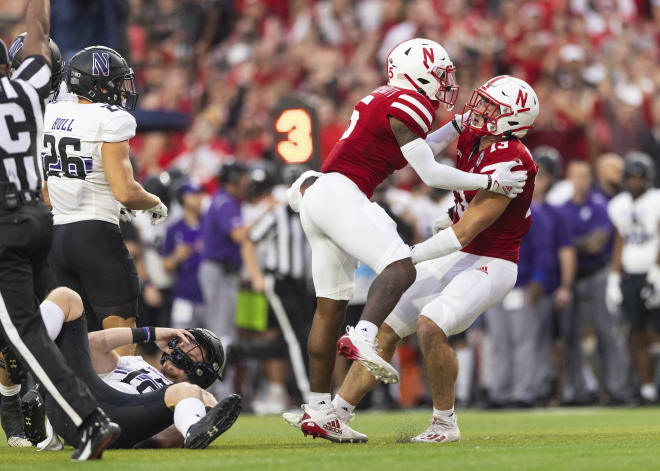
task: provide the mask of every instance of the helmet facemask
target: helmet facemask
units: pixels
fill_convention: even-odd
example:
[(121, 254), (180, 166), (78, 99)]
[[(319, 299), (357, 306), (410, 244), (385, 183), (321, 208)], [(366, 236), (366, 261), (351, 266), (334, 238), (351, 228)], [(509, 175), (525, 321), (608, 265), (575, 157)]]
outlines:
[(456, 66), (450, 65), (445, 67), (437, 66), (430, 70), (429, 73), (438, 81), (439, 85), (435, 97), (439, 102), (444, 104), (446, 109), (449, 111), (453, 109), (457, 100), (459, 93), (459, 86), (458, 86), (455, 74)]
[[(161, 357), (160, 362), (162, 366), (168, 360), (187, 375), (189, 381), (205, 389), (210, 387), (218, 378), (221, 382), (223, 378), (224, 362), (224, 358), (221, 360), (223, 364), (219, 364), (218, 360), (210, 350), (210, 346), (196, 335), (195, 329), (187, 329), (195, 336), (195, 341), (191, 342), (196, 346), (186, 352), (182, 350), (180, 345), (181, 339), (177, 337), (172, 339), (168, 342), (169, 352), (164, 352)], [(195, 348), (199, 348), (202, 360), (198, 362), (190, 358), (190, 354)]]
[(127, 111), (133, 111), (137, 105), (138, 95), (135, 88), (134, 75), (131, 69), (130, 73), (108, 82), (108, 86), (114, 95), (113, 100), (115, 105), (119, 106)]
[(481, 136), (486, 135), (499, 135), (503, 133), (498, 131), (498, 121), (504, 117), (513, 115), (513, 110), (507, 105), (496, 100), (477, 88), (473, 93), (469, 101), (465, 106), (463, 113), (466, 125), (476, 134)]

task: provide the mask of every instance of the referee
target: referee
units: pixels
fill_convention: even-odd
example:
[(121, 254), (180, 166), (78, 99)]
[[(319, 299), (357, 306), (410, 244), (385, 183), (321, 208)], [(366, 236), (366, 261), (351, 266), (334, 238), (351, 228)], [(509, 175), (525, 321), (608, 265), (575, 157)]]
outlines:
[[(303, 231), (299, 215), (291, 210), (288, 205), (277, 204), (253, 226), (250, 232), (243, 252), (248, 269), (254, 266), (249, 259), (253, 257), (258, 260), (258, 264), (265, 278), (264, 293), (268, 301), (270, 314), (276, 319), (286, 343), (296, 384), (305, 402), (309, 391), (309, 382), (305, 360), (307, 356), (305, 347), (311, 324), (309, 313), (313, 305), (314, 298), (311, 294), (308, 285), (311, 263), (311, 250)], [(257, 167), (249, 173), (249, 190), (255, 200), (274, 199), (272, 192), (274, 182), (267, 170)]]
[(41, 198), (41, 166), (37, 154), (38, 140), (42, 137), (43, 115), (51, 84), (49, 37), (50, 0), (31, 0), (26, 16), (27, 32), (23, 45), (23, 64), (8, 78), (8, 52), (5, 44), (0, 40), (0, 323), (3, 338), (31, 371), (44, 390), (80, 430), (79, 448), (72, 454), (72, 459), (78, 461), (100, 458), (104, 449), (120, 435), (119, 427), (110, 421), (100, 409), (87, 388), (70, 370), (61, 353), (49, 338), (39, 311), (39, 302), (35, 294), (35, 279), (44, 263), (51, 244), (53, 227), (51, 214)]

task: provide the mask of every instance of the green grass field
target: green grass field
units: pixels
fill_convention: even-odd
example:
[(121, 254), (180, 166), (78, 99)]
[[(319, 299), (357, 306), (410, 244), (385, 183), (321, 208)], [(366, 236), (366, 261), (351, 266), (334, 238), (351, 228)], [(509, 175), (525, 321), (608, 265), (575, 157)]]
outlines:
[(459, 443), (442, 445), (401, 443), (407, 438), (424, 430), (430, 415), (426, 412), (361, 413), (352, 423), (355, 428), (369, 435), (368, 444), (335, 444), (320, 439), (304, 438), (301, 433), (283, 422), (279, 417), (241, 416), (233, 427), (207, 450), (127, 451), (107, 451), (102, 461), (74, 464), (69, 461), (70, 447), (61, 452), (37, 452), (32, 449), (8, 449), (4, 440), (0, 448), (0, 471), (41, 469), (51, 471), (80, 467), (119, 471), (148, 470), (169, 470), (190, 471), (224, 469), (257, 470), (289, 469), (342, 470), (365, 469), (407, 471), (430, 469), (441, 470), (563, 470), (567, 469), (594, 470), (624, 469), (637, 470), (660, 469), (660, 408), (616, 409), (585, 408), (495, 412), (467, 411), (458, 414), (463, 440)]

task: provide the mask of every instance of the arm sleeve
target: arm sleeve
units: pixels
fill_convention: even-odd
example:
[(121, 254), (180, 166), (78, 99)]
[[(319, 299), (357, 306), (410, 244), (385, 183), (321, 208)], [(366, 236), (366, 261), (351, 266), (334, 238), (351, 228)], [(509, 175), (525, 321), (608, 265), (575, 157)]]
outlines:
[(431, 149), (427, 143), (422, 139), (418, 138), (401, 147), (401, 151), (408, 162), (420, 177), (424, 183), (430, 186), (450, 190), (471, 190), (486, 189), (488, 185), (488, 176), (484, 175), (465, 172), (436, 162)]
[(112, 111), (108, 108), (103, 111), (108, 113), (108, 118), (103, 123), (103, 133), (101, 139), (104, 142), (120, 142), (128, 140), (135, 136), (136, 128), (136, 121), (134, 117), (125, 111), (118, 109)]
[(50, 91), (51, 77), (51, 70), (45, 58), (39, 55), (34, 55), (25, 59), (21, 65), (12, 75), (11, 80), (21, 80), (36, 91), (42, 100), (47, 100)]
[(432, 106), (426, 98), (418, 94), (414, 97), (412, 92), (409, 94), (402, 94), (396, 97), (389, 106), (387, 114), (398, 119), (421, 138), (425, 138), (432, 127), (434, 116), (434, 111)]
[(459, 136), (459, 133), (452, 121), (450, 121), (442, 127), (428, 135), (425, 140), (431, 149), (434, 155), (436, 156), (441, 152)]

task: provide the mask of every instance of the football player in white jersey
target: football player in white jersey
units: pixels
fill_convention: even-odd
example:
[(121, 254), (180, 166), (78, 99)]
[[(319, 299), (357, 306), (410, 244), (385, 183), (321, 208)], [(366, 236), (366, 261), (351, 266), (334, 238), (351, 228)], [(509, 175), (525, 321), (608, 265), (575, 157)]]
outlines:
[(660, 305), (660, 190), (652, 187), (655, 177), (655, 166), (653, 161), (648, 155), (638, 152), (633, 152), (627, 156), (624, 169), (624, 182), (626, 190), (615, 197), (609, 202), (608, 209), (609, 216), (616, 230), (612, 269), (608, 279), (606, 295), (608, 309), (615, 314), (621, 306), (630, 323), (630, 331), (634, 362), (640, 379), (640, 395), (643, 401), (652, 403), (658, 401), (658, 393), (653, 381), (653, 369), (649, 348), (651, 341), (647, 327), (649, 320), (654, 319), (656, 331), (660, 331), (660, 316), (658, 312)]
[[(82, 379), (110, 417), (122, 426), (123, 434), (111, 447), (118, 448), (149, 447), (168, 447), (205, 448), (234, 423), (241, 410), (241, 397), (234, 394), (219, 402), (205, 390), (221, 377), (225, 361), (224, 349), (218, 337), (207, 329), (133, 328), (114, 328), (88, 333), (80, 296), (69, 288), (61, 287), (54, 290), (41, 305), (41, 313), (49, 336), (54, 339), (71, 368)], [(53, 432), (47, 438), (43, 417), (46, 412), (55, 432), (63, 437), (66, 443), (75, 445), (77, 438), (67, 418), (56, 410), (51, 398), (46, 398), (45, 407), (37, 392), (33, 390), (24, 397), (23, 402), (30, 426), (26, 424), (26, 435), (43, 449), (59, 449), (58, 440)], [(161, 360), (162, 367), (159, 371), (138, 356), (120, 356), (115, 352), (118, 347), (141, 342), (155, 342), (163, 352)]]
[[(67, 67), (64, 80), (72, 99), (55, 101), (46, 107), (42, 153), (48, 195), (54, 216), (54, 238), (49, 260), (58, 283), (74, 290), (82, 296), (91, 330), (136, 325), (139, 284), (135, 265), (125, 246), (119, 227), (120, 210), (124, 207), (130, 210), (145, 210), (151, 214), (153, 225), (167, 217), (167, 208), (158, 197), (146, 191), (134, 179), (129, 157), (129, 139), (135, 135), (136, 121), (128, 112), (135, 108), (138, 96), (134, 90), (133, 71), (121, 55), (108, 47), (95, 46), (86, 48), (74, 55)], [(129, 353), (134, 350), (129, 344), (121, 353)]]

